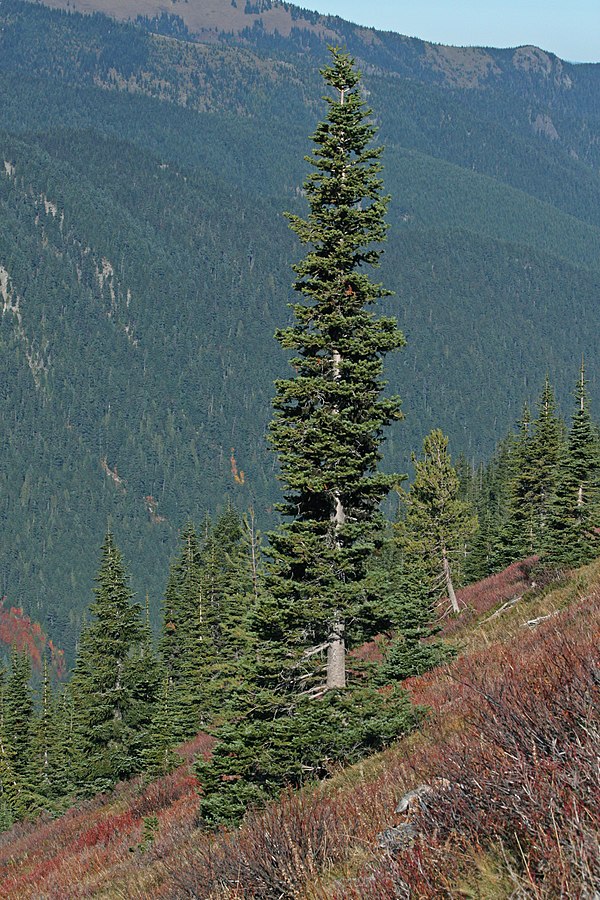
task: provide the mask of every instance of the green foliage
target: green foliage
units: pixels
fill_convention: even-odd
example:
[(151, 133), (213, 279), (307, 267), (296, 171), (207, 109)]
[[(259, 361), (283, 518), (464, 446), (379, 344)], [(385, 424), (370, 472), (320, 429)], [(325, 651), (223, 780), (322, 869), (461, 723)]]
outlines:
[(84, 630), (70, 689), (73, 701), (75, 764), (79, 786), (86, 793), (102, 790), (142, 769), (144, 742), (139, 733), (147, 729), (153, 700), (154, 676), (148, 677), (149, 667), (153, 668), (144, 639), (139, 606), (131, 603), (132, 598), (121, 556), (109, 531), (102, 546), (102, 558), (97, 580), (96, 597), (90, 608), (93, 619)]
[(304, 300), (293, 305), (295, 323), (277, 333), (282, 346), (297, 353), (291, 361), (296, 377), (277, 381), (270, 440), (279, 457), (285, 500), (279, 507), (289, 518), (271, 538), (272, 557), (268, 585), (279, 602), (300, 610), (292, 618), (304, 617), (318, 642), (324, 639), (333, 622), (347, 619), (361, 594), (365, 568), (380, 529), (379, 503), (399, 477), (379, 473), (383, 427), (400, 418), (399, 398), (382, 398), (382, 357), (405, 343), (392, 317), (376, 316), (369, 307), (389, 292), (370, 279), (366, 266), (377, 266), (386, 229), (384, 217), (388, 199), (381, 196), (380, 149), (371, 146), (375, 132), (358, 89), (359, 76), (348, 56), (334, 50), (332, 65), (322, 72), (335, 97), (327, 96), (328, 115), (314, 133), (313, 171), (304, 184), (310, 207), (308, 218), (290, 216), (291, 227), (310, 249), (304, 259), (294, 267), (298, 277), (295, 287)]
[(44, 666), (40, 709), (35, 721), (30, 751), (31, 755), (30, 767), (38, 785), (39, 792), (49, 804), (61, 794), (67, 794), (67, 786), (61, 777), (64, 772), (61, 757), (65, 750), (59, 743), (59, 726), (57, 718), (59, 710), (52, 693), (47, 661), (44, 658)]
[(319, 702), (302, 697), (291, 704), (284, 714), (270, 720), (266, 710), (257, 709), (255, 714), (220, 730), (219, 739), (210, 762), (197, 761), (196, 770), (202, 785), (201, 814), (206, 824), (212, 826), (239, 821), (248, 808), (262, 805), (275, 796), (286, 786), (299, 787), (312, 780), (329, 776), (340, 766), (353, 764), (368, 754), (378, 751), (415, 726), (419, 720), (419, 711), (412, 707), (406, 693), (396, 690), (382, 693), (374, 689), (359, 685), (345, 691), (329, 691)]
[(531, 422), (526, 408), (520, 426), (520, 433), (514, 452), (506, 517), (499, 538), (505, 563), (540, 552), (545, 542), (552, 501), (558, 488), (559, 464), (565, 452), (564, 425), (557, 413), (553, 390), (547, 377), (538, 402), (538, 416)]
[(41, 777), (42, 773), (37, 754), (38, 747), (37, 734), (43, 720), (43, 714), (36, 721), (33, 690), (31, 684), (31, 663), (29, 657), (13, 648), (9, 675), (5, 681), (5, 672), (0, 669), (0, 827), (8, 827), (14, 822), (49, 807), (50, 794)]
[[(290, 199), (301, 176), (301, 153), (321, 90), (314, 62), (325, 57), (324, 42), (302, 30), (303, 12), (289, 37), (251, 32), (208, 45), (164, 38), (100, 16), (65, 15), (41, 5), (5, 0), (0, 11), (0, 108), (3, 129), (0, 165), (0, 264), (8, 273), (11, 310), (18, 300), (22, 323), (7, 309), (0, 325), (0, 376), (3, 424), (0, 471), (2, 569), (11, 603), (41, 610), (43, 627), (73, 662), (88, 585), (96, 565), (92, 548), (102, 541), (102, 525), (110, 516), (119, 544), (132, 562), (132, 581), (139, 596), (160, 597), (166, 563), (176, 549), (178, 523), (218, 509), (229, 495), (241, 509), (253, 498), (260, 527), (272, 526), (273, 467), (263, 442), (273, 382), (284, 356), (271, 342), (275, 323), (284, 321), (289, 267), (296, 255), (278, 211), (286, 205), (303, 218), (305, 198)], [(479, 81), (459, 57), (432, 68), (426, 45), (385, 34), (369, 44), (361, 32), (340, 20), (335, 23), (340, 42), (368, 64), (369, 101), (385, 111), (386, 183), (396, 199), (390, 206), (391, 233), (381, 278), (397, 290), (398, 299), (382, 300), (412, 338), (407, 352), (389, 357), (386, 376), (401, 387), (408, 415), (401, 442), (393, 427), (385, 449), (385, 471), (403, 471), (425, 433), (440, 425), (456, 447), (484, 459), (516, 415), (523, 391), (546, 370), (566, 374), (585, 352), (592, 396), (597, 392), (596, 298), (599, 288), (597, 254), (600, 201), (598, 121), (594, 108), (598, 69), (550, 61), (552, 77), (515, 68), (511, 55), (489, 50), (496, 76)], [(556, 141), (532, 129), (538, 113), (557, 125)], [(234, 482), (228, 461), (234, 442), (246, 484)], [(557, 337), (576, 316), (580, 326), (567, 342)], [(105, 259), (115, 272), (99, 283)], [(561, 400), (568, 388), (565, 375), (556, 384)]]
[(212, 528), (208, 528), (202, 550), (202, 586), (206, 612), (206, 622), (212, 647), (212, 656), (206, 659), (203, 674), (203, 724), (218, 717), (234, 695), (239, 685), (241, 662), (248, 653), (251, 639), (248, 630), (248, 618), (259, 587), (260, 551), (249, 528), (249, 521), (242, 519), (230, 502)]
[[(416, 717), (404, 695), (387, 697), (357, 681), (346, 691), (346, 680), (344, 664), (346, 623), (361, 610), (363, 628), (373, 628), (376, 618), (365, 611), (367, 562), (381, 538), (380, 502), (398, 477), (378, 473), (383, 427), (400, 416), (398, 398), (382, 398), (382, 357), (405, 342), (391, 317), (376, 317), (369, 307), (389, 292), (371, 280), (364, 267), (378, 264), (385, 232), (384, 215), (388, 200), (381, 197), (379, 150), (370, 146), (375, 133), (359, 91), (359, 77), (349, 56), (333, 49), (332, 64), (321, 72), (334, 95), (326, 97), (328, 116), (315, 131), (314, 170), (304, 184), (309, 203), (309, 217), (290, 216), (291, 227), (310, 248), (304, 259), (294, 267), (298, 277), (295, 288), (304, 298), (294, 305), (294, 324), (277, 332), (282, 346), (297, 352), (291, 361), (296, 377), (277, 381), (271, 442), (279, 457), (285, 499), (280, 508), (288, 517), (272, 536), (265, 592), (258, 593), (250, 621), (252, 644), (245, 660), (246, 683), (232, 707), (233, 720), (217, 730), (218, 743), (209, 762), (201, 761), (196, 766), (202, 785), (202, 816), (211, 825), (239, 820), (246, 807), (263, 803), (287, 785), (298, 786), (308, 778), (325, 777), (335, 765), (353, 761), (386, 744), (413, 724)], [(327, 686), (322, 685), (322, 650), (328, 647)], [(336, 668), (329, 654), (333, 644), (342, 652)]]
[(398, 525), (398, 539), (405, 552), (407, 570), (413, 565), (424, 575), (428, 582), (427, 589), (431, 603), (435, 603), (448, 593), (454, 609), (458, 612), (454, 590), (454, 582), (461, 583), (461, 563), (465, 556), (468, 541), (477, 530), (478, 523), (469, 504), (460, 497), (460, 483), (448, 452), (448, 440), (438, 428), (424, 438), (422, 458), (413, 457), (415, 472), (414, 480), (405, 498), (406, 516)]
[(197, 732), (203, 717), (203, 700), (206, 692), (202, 677), (214, 656), (214, 645), (210, 628), (206, 596), (203, 590), (200, 546), (193, 524), (188, 523), (182, 531), (180, 552), (171, 565), (163, 606), (163, 621), (159, 649), (166, 679), (161, 702), (161, 716), (172, 720), (171, 746), (191, 737)]
[(175, 706), (173, 699), (174, 689), (166, 676), (155, 699), (146, 745), (143, 751), (144, 769), (147, 776), (151, 778), (163, 776), (168, 774), (181, 763), (181, 758), (173, 749), (182, 739), (187, 723), (181, 714), (181, 708)]
[(138, 848), (143, 852), (145, 852), (151, 848), (154, 842), (159, 826), (159, 821), (158, 816), (154, 815), (144, 817), (143, 822), (143, 826), (142, 839)]
[(600, 462), (600, 449), (597, 430), (591, 419), (583, 362), (575, 394), (576, 406), (572, 415), (568, 443), (559, 462), (554, 493), (550, 501), (547, 525), (541, 559), (549, 564), (573, 567), (589, 562), (598, 553), (599, 543), (596, 529), (600, 520), (599, 492)]
[(575, 393), (576, 402), (568, 434), (563, 420), (556, 410), (553, 391), (547, 377), (538, 404), (538, 415), (533, 422), (526, 404), (519, 426), (519, 434), (510, 434), (500, 443), (492, 460), (472, 477), (464, 476), (464, 490), (472, 496), (482, 528), (469, 548), (465, 569), (469, 580), (480, 578), (497, 571), (513, 561), (538, 554), (542, 563), (553, 568), (573, 567), (590, 561), (598, 552), (596, 532), (600, 518), (598, 503), (600, 452), (597, 426), (592, 419), (582, 363)]
[(23, 776), (30, 770), (34, 719), (34, 711), (33, 698), (30, 682), (32, 672), (30, 659), (26, 653), (20, 653), (14, 648), (11, 657), (11, 667), (6, 687), (3, 716), (6, 733), (10, 748), (10, 753), (13, 771), (19, 776)]
[(163, 715), (171, 716), (173, 723), (172, 746), (193, 736), (222, 712), (239, 680), (240, 661), (246, 652), (248, 641), (246, 621), (254, 596), (260, 563), (256, 537), (248, 533), (248, 521), (241, 518), (232, 505), (228, 504), (213, 526), (208, 518), (204, 524), (204, 541), (199, 542), (193, 525), (189, 522), (182, 534), (182, 549), (172, 564), (164, 602), (163, 627), (159, 647), (168, 685)]
[[(461, 492), (473, 504), (478, 518), (479, 529), (471, 539), (464, 565), (465, 580), (470, 583), (481, 579), (502, 568), (506, 555), (505, 549), (501, 542), (501, 532), (505, 526), (511, 491), (511, 483), (516, 471), (518, 438), (510, 432), (499, 444), (490, 461), (485, 465), (481, 464), (474, 473), (467, 473), (463, 471), (461, 479)], [(528, 422), (528, 412), (523, 420)]]
[(436, 603), (437, 593), (433, 587), (429, 568), (426, 562), (404, 551), (402, 539), (396, 535), (387, 539), (382, 551), (371, 563), (369, 575), (370, 589), (378, 598), (388, 617), (387, 627), (379, 629), (393, 636), (384, 648), (384, 657), (374, 676), (377, 683), (385, 685), (421, 674), (451, 658), (452, 652), (444, 643), (435, 637), (438, 631)]

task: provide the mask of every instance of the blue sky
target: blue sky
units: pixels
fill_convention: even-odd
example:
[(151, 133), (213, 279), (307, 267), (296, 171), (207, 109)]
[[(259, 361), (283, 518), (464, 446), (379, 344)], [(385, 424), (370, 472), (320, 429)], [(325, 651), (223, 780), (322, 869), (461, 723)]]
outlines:
[(339, 15), (354, 22), (446, 44), (510, 47), (526, 44), (534, 44), (555, 53), (563, 59), (580, 62), (600, 62), (600, 0), (529, 0), (392, 0), (296, 0), (299, 5), (317, 10), (322, 13)]

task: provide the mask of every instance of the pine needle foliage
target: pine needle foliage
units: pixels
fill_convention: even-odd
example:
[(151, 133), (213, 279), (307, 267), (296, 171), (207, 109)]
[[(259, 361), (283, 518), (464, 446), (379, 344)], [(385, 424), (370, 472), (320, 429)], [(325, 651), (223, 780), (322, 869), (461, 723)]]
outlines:
[(460, 497), (460, 484), (448, 450), (448, 438), (437, 428), (424, 438), (422, 457), (414, 456), (415, 472), (414, 482), (405, 497), (406, 517), (398, 526), (398, 538), (407, 558), (407, 566), (423, 573), (428, 584), (428, 593), (434, 602), (449, 595), (454, 611), (459, 612), (453, 584), (460, 582), (462, 561), (465, 556), (467, 541), (477, 532), (478, 522), (470, 504)]
[(582, 361), (580, 373), (575, 392), (575, 408), (572, 415), (567, 447), (563, 453), (558, 467), (556, 488), (549, 505), (548, 521), (542, 553), (543, 561), (552, 565), (574, 567), (588, 562), (598, 553), (599, 543), (596, 529), (600, 523), (600, 449), (597, 430), (591, 418), (589, 397), (586, 386), (584, 365)]
[(85, 794), (108, 788), (121, 779), (131, 776), (142, 769), (142, 760), (136, 751), (138, 740), (136, 725), (139, 715), (137, 689), (137, 653), (144, 636), (138, 604), (134, 604), (121, 554), (114, 542), (112, 534), (108, 532), (104, 542), (94, 601), (90, 607), (92, 619), (83, 634), (71, 685), (71, 695), (73, 699), (75, 763), (80, 790)]
[(360, 76), (350, 55), (333, 48), (331, 64), (321, 71), (330, 94), (324, 98), (329, 112), (314, 134), (313, 170), (304, 185), (309, 207), (308, 217), (289, 215), (291, 228), (310, 249), (296, 268), (295, 288), (302, 298), (293, 305), (294, 323), (276, 333), (282, 347), (291, 351), (294, 376), (277, 381), (270, 438), (279, 460), (284, 499), (279, 508), (286, 518), (271, 536), (265, 589), (255, 593), (250, 623), (252, 640), (245, 658), (250, 688), (239, 694), (236, 715), (220, 730), (211, 761), (196, 764), (203, 789), (201, 813), (208, 825), (237, 821), (249, 805), (262, 804), (286, 786), (295, 787), (380, 748), (414, 724), (418, 716), (401, 690), (382, 694), (356, 675), (348, 687), (345, 668), (346, 646), (374, 635), (381, 614), (369, 614), (368, 562), (383, 539), (382, 499), (402, 478), (379, 472), (384, 428), (401, 417), (399, 397), (384, 397), (383, 361), (386, 354), (403, 346), (404, 339), (393, 318), (375, 315), (373, 305), (390, 292), (370, 277), (369, 269), (379, 264), (388, 198), (382, 195), (380, 148), (372, 145), (376, 131), (361, 95)]
[(304, 184), (309, 206), (308, 217), (289, 215), (290, 227), (310, 250), (294, 268), (298, 277), (293, 287), (303, 298), (293, 305), (294, 323), (276, 333), (281, 346), (293, 352), (294, 377), (277, 381), (270, 440), (279, 460), (285, 500), (278, 506), (287, 518), (271, 537), (271, 563), (268, 582), (289, 637), (310, 633), (315, 643), (326, 640), (333, 622), (345, 625), (361, 595), (366, 565), (381, 532), (380, 502), (400, 477), (379, 472), (384, 427), (401, 418), (399, 397), (383, 397), (383, 357), (405, 344), (394, 318), (376, 315), (371, 306), (391, 292), (372, 279), (368, 270), (378, 265), (387, 228), (385, 220), (388, 198), (382, 195), (380, 148), (372, 145), (376, 132), (361, 94), (360, 75), (349, 55), (333, 48), (331, 65), (321, 71), (331, 94), (325, 97), (329, 113), (313, 134), (314, 152), (308, 159), (314, 169)]
[(173, 723), (172, 746), (192, 737), (198, 730), (203, 717), (203, 682), (202, 673), (213, 661), (214, 647), (207, 620), (208, 613), (203, 583), (202, 550), (194, 525), (189, 521), (182, 530), (180, 550), (171, 565), (164, 599), (162, 629), (159, 647), (167, 688), (162, 687), (161, 717), (167, 707)]

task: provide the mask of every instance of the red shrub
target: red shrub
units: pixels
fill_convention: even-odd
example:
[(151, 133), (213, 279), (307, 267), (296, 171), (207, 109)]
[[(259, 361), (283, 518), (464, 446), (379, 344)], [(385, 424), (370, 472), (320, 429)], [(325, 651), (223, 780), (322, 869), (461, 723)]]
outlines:
[(50, 652), (50, 659), (53, 670), (59, 679), (65, 675), (64, 652), (56, 647), (47, 637), (38, 622), (33, 622), (24, 612), (21, 608), (13, 607), (7, 609), (3, 606), (6, 599), (4, 596), (0, 601), (0, 642), (9, 647), (15, 646), (19, 652), (25, 652), (29, 655), (33, 668), (39, 672), (42, 668), (42, 660), (46, 646)]
[(441, 635), (448, 636), (462, 630), (465, 626), (476, 620), (477, 617), (514, 598), (521, 596), (532, 587), (532, 572), (538, 560), (537, 556), (533, 556), (525, 560), (513, 563), (503, 571), (464, 588), (457, 592), (457, 598), (462, 611), (460, 617), (447, 617), (442, 624)]
[(107, 845), (115, 836), (119, 836), (130, 831), (139, 825), (139, 819), (135, 819), (130, 809), (126, 813), (106, 819), (101, 820), (86, 831), (73, 843), (71, 849), (77, 851), (85, 847), (92, 847), (100, 844)]
[[(0, 838), (0, 895), (8, 898), (92, 896), (110, 889), (115, 896), (285, 898), (302, 896), (310, 882), (310, 896), (348, 900), (389, 900), (409, 896), (426, 900), (453, 895), (459, 881), (474, 879), (473, 854), (493, 852), (501, 859), (514, 896), (549, 898), (592, 896), (600, 880), (597, 811), (600, 806), (598, 772), (593, 765), (600, 752), (600, 595), (598, 591), (533, 629), (519, 629), (509, 643), (493, 645), (408, 683), (414, 698), (434, 709), (424, 732), (403, 742), (372, 763), (354, 767), (347, 779), (288, 797), (261, 813), (253, 813), (235, 833), (202, 834), (195, 825), (198, 799), (195, 780), (186, 766), (148, 786), (140, 780), (119, 786), (110, 799), (98, 798), (58, 820), (21, 825)], [(377, 833), (400, 822), (393, 811), (400, 796), (419, 783), (437, 784), (437, 788), (411, 816), (420, 836), (414, 848), (393, 854), (377, 848)], [(472, 601), (480, 610), (509, 598), (519, 581), (518, 567), (512, 568)], [(152, 845), (143, 851), (139, 847), (143, 818), (158, 815), (158, 827)], [(351, 860), (352, 878), (331, 884), (329, 872)], [(211, 738), (201, 734), (184, 753), (210, 752)], [(137, 879), (139, 866), (144, 865), (143, 889)], [(365, 860), (357, 872), (356, 858)]]

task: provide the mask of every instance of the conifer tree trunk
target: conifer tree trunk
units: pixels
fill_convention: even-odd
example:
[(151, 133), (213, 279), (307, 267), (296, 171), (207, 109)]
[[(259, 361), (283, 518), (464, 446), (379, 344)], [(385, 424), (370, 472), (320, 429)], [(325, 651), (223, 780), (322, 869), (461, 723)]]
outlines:
[(453, 585), (450, 566), (445, 546), (442, 549), (442, 553), (444, 576), (445, 582), (453, 612), (457, 613), (461, 612), (459, 606)]
[(346, 685), (345, 637), (344, 636), (345, 629), (343, 621), (339, 620), (332, 623), (328, 639), (327, 660), (327, 689), (344, 689)]
[[(337, 609), (328, 636), (327, 663), (327, 674), (326, 683), (327, 689), (346, 689), (345, 632), (344, 622), (340, 612)], [(346, 516), (343, 504), (338, 493), (334, 493), (334, 510), (332, 515), (335, 531), (334, 541), (336, 548), (340, 550), (340, 543), (338, 533), (345, 523)], [(336, 382), (340, 380), (342, 357), (338, 350), (333, 350), (333, 377)], [(341, 91), (340, 105), (344, 104), (344, 92)], [(337, 413), (337, 408), (333, 411)]]

